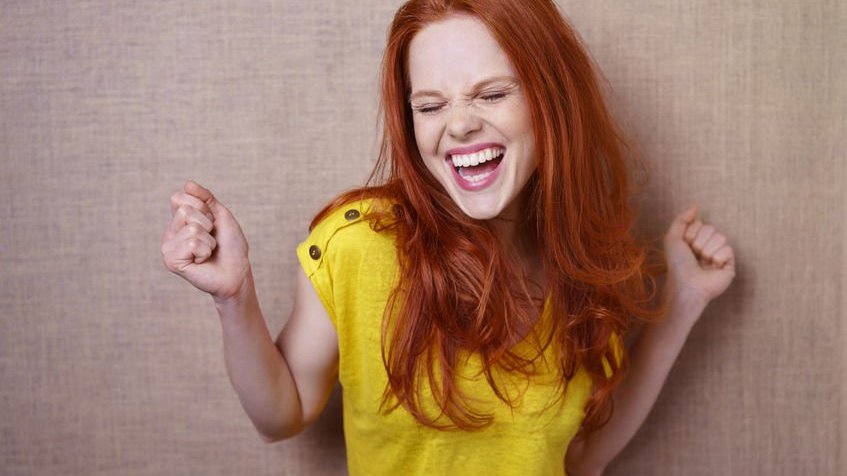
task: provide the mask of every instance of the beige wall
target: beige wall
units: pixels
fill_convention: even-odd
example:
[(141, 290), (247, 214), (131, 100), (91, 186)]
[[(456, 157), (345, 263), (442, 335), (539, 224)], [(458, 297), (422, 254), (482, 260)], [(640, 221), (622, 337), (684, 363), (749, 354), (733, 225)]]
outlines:
[[(288, 311), (296, 263), (294, 249), (316, 209), (337, 191), (361, 183), (374, 159), (377, 67), (395, 1), (149, 2), (0, 1), (0, 474), (278, 474), (333, 475), (345, 473), (338, 395), (316, 427), (297, 439), (269, 446), (259, 441), (231, 389), (223, 366), (220, 333), (211, 301), (163, 268), (158, 250), (160, 234), (169, 216), (168, 197), (189, 177), (208, 185), (235, 211), (248, 237), (262, 304), (272, 332), (280, 330)], [(646, 425), (608, 473), (614, 475), (834, 475), (847, 473), (847, 355), (844, 351), (847, 299), (845, 113), (845, 1), (569, 1), (562, 2), (615, 90), (609, 101), (653, 168), (643, 197), (643, 229), (659, 232), (673, 212), (694, 201), (733, 238), (740, 261), (737, 283), (697, 325)]]

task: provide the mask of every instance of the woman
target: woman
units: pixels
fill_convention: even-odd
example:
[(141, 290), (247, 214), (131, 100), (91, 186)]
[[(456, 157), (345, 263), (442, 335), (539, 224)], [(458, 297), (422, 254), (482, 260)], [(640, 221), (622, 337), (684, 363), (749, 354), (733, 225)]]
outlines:
[[(647, 250), (633, 239), (622, 146), (600, 96), (589, 58), (553, 2), (544, 0), (410, 1), (399, 9), (389, 32), (382, 77), (383, 149), (369, 186), (340, 196), (314, 219), (310, 237), (297, 248), (300, 262), (293, 314), (274, 345), (259, 308), (244, 237), (234, 217), (209, 191), (190, 180), (172, 199), (173, 218), (162, 239), (165, 266), (214, 297), (223, 328), (227, 371), (245, 409), (261, 435), (270, 442), (295, 435), (320, 415), (337, 378), (343, 386), (344, 423), (349, 471), (358, 474), (600, 474), (643, 423), (687, 335), (708, 302), (722, 293), (734, 277), (734, 256), (723, 235), (699, 221), (694, 207), (674, 218), (664, 240), (668, 269), (661, 307), (651, 307), (654, 280), (646, 259)], [(630, 352), (619, 343), (637, 321), (650, 321)]]

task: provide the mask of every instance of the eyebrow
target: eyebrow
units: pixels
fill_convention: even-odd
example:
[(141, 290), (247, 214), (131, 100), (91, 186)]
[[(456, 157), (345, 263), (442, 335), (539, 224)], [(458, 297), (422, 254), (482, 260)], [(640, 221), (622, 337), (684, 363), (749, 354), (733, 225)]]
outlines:
[[(516, 84), (517, 82), (516, 78), (512, 76), (498, 76), (496, 77), (488, 78), (477, 83), (471, 88), (472, 94), (478, 92), (495, 83), (504, 82), (508, 82)], [(423, 90), (412, 93), (409, 97), (409, 101), (422, 97), (429, 96), (434, 96), (438, 97), (442, 96), (442, 92), (435, 90)]]

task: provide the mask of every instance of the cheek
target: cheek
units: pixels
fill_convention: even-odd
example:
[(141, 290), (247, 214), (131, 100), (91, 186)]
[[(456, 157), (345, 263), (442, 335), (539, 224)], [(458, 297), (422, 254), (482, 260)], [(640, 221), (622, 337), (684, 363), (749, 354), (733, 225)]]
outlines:
[(425, 121), (414, 120), (413, 125), (413, 130), (415, 137), (416, 146), (426, 169), (431, 173), (436, 176), (436, 161), (432, 158), (436, 155), (438, 144), (437, 137), (433, 137), (433, 133), (431, 125), (426, 124)]
[(530, 117), (529, 112), (526, 108), (521, 108), (520, 112), (513, 116), (513, 127), (517, 132), (526, 136), (530, 139), (535, 139), (531, 136), (533, 136), (533, 131), (532, 122)]
[(533, 174), (537, 170), (538, 166), (538, 161), (535, 148), (534, 139), (532, 135), (532, 131), (530, 129), (527, 139), (528, 143), (525, 149), (526, 151), (526, 159), (528, 159), (524, 161), (524, 175), (529, 176)]
[(424, 160), (430, 160), (437, 152), (439, 141), (439, 137), (437, 133), (436, 127), (425, 120), (415, 120), (413, 126), (415, 136), (416, 144), (421, 155)]
[(524, 162), (529, 169), (533, 170), (536, 168), (537, 160), (536, 155), (534, 131), (528, 109), (521, 106), (515, 114), (511, 116), (510, 130), (514, 137), (519, 138), (522, 145), (522, 151), (526, 158)]

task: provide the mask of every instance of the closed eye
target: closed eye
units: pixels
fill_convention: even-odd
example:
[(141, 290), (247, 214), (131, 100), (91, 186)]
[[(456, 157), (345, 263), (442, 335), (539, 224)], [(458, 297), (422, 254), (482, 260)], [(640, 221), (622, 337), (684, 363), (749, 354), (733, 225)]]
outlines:
[(479, 96), (485, 101), (490, 102), (494, 102), (504, 98), (507, 94), (504, 92), (497, 92), (495, 93), (490, 93)]
[(425, 105), (412, 106), (413, 111), (424, 114), (433, 114), (438, 112), (444, 107), (443, 104), (423, 104)]

